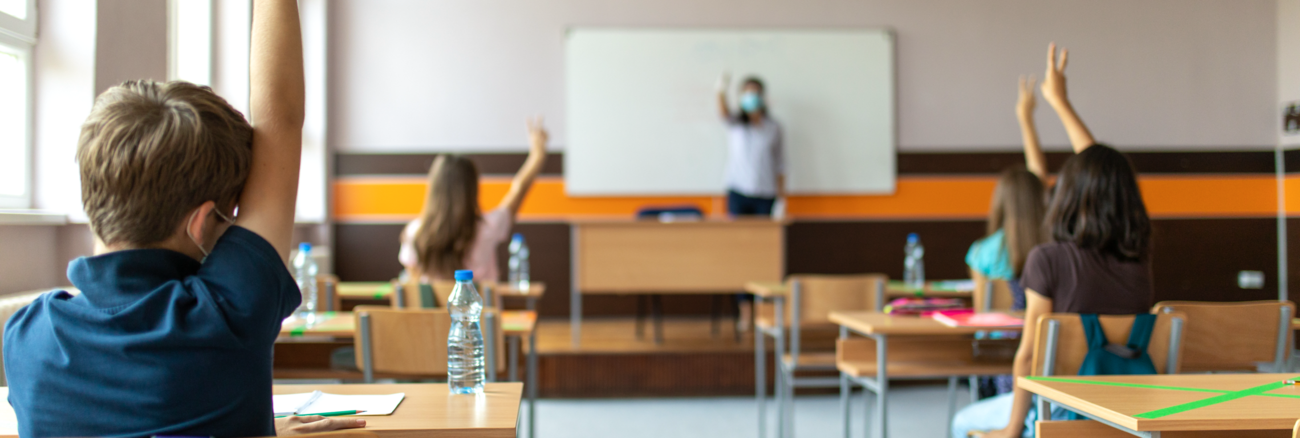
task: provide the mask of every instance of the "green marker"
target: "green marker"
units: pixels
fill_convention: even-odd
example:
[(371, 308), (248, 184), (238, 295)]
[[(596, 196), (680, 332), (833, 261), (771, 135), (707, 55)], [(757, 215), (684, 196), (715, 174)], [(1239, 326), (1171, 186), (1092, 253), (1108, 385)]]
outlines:
[[(302, 414), (296, 414), (293, 416), (321, 416), (325, 417), (340, 416), (354, 415), (366, 412), (365, 410), (347, 410), (343, 411), (338, 411), (318, 413)], [(277, 416), (273, 418), (283, 418), (288, 416)]]

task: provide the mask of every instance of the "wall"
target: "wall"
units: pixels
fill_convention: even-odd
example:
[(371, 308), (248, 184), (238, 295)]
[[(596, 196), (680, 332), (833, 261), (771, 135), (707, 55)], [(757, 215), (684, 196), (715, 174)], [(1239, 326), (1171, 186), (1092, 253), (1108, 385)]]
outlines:
[[(899, 150), (906, 152), (933, 150), (1006, 150), (1020, 143), (1012, 111), (1018, 74), (1042, 74), (1046, 43), (1053, 39), (1072, 49), (1070, 83), (1075, 105), (1101, 139), (1131, 149), (1269, 149), (1275, 144), (1276, 0), (1177, 0), (1044, 2), (1032, 0), (650, 0), (452, 1), (375, 0), (331, 3), (331, 141), (337, 151), (351, 152), (524, 150), (523, 119), (530, 114), (545, 114), (559, 146), (565, 142), (563, 31), (570, 26), (815, 27), (893, 27), (897, 33)], [(1047, 109), (1039, 109), (1044, 142), (1064, 151), (1065, 135)], [(701, 105), (709, 105), (711, 96), (701, 96)]]
[[(1300, 102), (1300, 0), (1279, 0), (1277, 12), (1278, 101), (1280, 105), (1296, 102)], [(1282, 134), (1281, 141), (1284, 147), (1293, 147), (1300, 146), (1300, 133), (1288, 135)]]

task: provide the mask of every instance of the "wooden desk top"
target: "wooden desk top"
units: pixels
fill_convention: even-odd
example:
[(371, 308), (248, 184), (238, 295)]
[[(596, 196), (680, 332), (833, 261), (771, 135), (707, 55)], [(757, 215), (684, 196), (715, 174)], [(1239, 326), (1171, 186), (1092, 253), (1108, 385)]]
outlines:
[(1063, 376), (1050, 380), (1035, 380), (1044, 378), (1019, 378), (1016, 385), (1029, 391), (1136, 431), (1245, 430), (1290, 430), (1300, 415), (1300, 386), (1281, 384), (1284, 380), (1297, 378), (1297, 374), (1186, 374), (1182, 375), (1116, 376)]
[(382, 300), (389, 299), (394, 291), (391, 282), (339, 282), (336, 286), (336, 293), (341, 297), (355, 299), (365, 299)]
[[(391, 299), (394, 289), (390, 282), (340, 282), (336, 287), (336, 292), (341, 298), (384, 300)], [(499, 283), (492, 286), (494, 292), (504, 297), (535, 298), (540, 298), (544, 296), (547, 285), (543, 282), (531, 282), (528, 289), (522, 290), (516, 286)]]
[(983, 331), (1020, 331), (1020, 327), (1011, 328), (965, 327), (951, 327), (927, 317), (911, 316), (894, 316), (877, 312), (846, 312), (836, 311), (830, 313), (829, 320), (834, 323), (846, 327), (859, 333), (870, 334), (903, 335), (938, 335), (971, 334)]
[[(433, 431), (457, 437), (510, 438), (516, 437), (516, 426), (523, 388), (523, 383), (487, 383), (482, 396), (450, 395), (446, 384), (273, 385), (273, 394), (288, 394), (308, 392), (316, 390), (334, 394), (382, 394), (405, 393), (405, 398), (391, 416), (363, 416), (368, 425), (363, 429), (387, 438), (427, 436)], [(7, 403), (0, 403), (0, 438), (17, 437), (17, 423), (13, 408)], [(0, 387), (0, 399), (7, 398), (8, 387)]]
[[(285, 320), (280, 331), (280, 339), (310, 337), (354, 338), (356, 334), (356, 326), (354, 317), (352, 312), (319, 312), (316, 323), (308, 328), (303, 320), (293, 317)], [(537, 315), (535, 311), (519, 310), (521, 311), (501, 311), (503, 334), (507, 336), (527, 336), (535, 329), (537, 321)]]
[[(891, 297), (917, 296), (955, 298), (968, 297), (972, 295), (973, 290), (957, 289), (946, 287), (957, 280), (928, 281), (924, 289), (907, 288), (901, 281), (889, 281), (886, 286), (886, 295)], [(784, 296), (788, 294), (788, 289), (783, 282), (750, 281), (745, 284), (745, 291), (759, 297), (765, 297)]]

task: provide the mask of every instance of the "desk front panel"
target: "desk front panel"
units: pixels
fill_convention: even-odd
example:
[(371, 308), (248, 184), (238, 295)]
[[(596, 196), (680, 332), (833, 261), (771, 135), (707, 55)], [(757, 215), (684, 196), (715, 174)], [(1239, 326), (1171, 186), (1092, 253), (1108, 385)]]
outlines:
[(734, 222), (663, 223), (653, 222), (602, 223), (574, 223), (575, 241), (575, 259), (578, 276), (578, 289), (585, 294), (656, 293), (717, 293), (740, 292), (748, 281), (781, 281), (784, 264), (784, 225), (779, 222)]

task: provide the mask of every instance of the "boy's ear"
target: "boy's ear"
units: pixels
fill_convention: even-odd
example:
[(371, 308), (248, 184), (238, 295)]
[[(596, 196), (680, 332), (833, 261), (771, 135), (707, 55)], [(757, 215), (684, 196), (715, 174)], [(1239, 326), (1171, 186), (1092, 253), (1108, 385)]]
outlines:
[(215, 202), (211, 201), (206, 201), (190, 213), (187, 217), (185, 226), (190, 235), (196, 240), (200, 242), (205, 242), (207, 237), (207, 231), (216, 228), (208, 226), (210, 221), (217, 221), (211, 211), (215, 208)]

